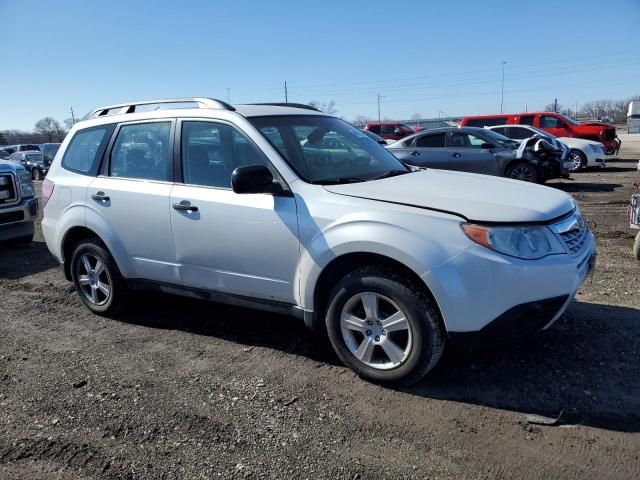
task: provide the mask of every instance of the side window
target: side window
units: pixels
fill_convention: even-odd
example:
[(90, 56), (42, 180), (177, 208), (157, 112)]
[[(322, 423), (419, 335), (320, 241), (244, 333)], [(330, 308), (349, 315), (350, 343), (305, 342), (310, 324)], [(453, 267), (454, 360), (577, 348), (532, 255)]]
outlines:
[(520, 140), (528, 138), (534, 135), (536, 133), (532, 131), (525, 128), (519, 127), (513, 127), (508, 130), (510, 130), (510, 134), (509, 138), (517, 139)]
[(511, 132), (506, 131), (508, 130), (507, 127), (498, 127), (496, 128), (492, 128), (491, 130), (502, 135), (506, 136), (510, 138), (514, 138), (509, 136)]
[(534, 125), (534, 120), (535, 116), (533, 115), (524, 115), (520, 117), (519, 123), (523, 125), (527, 125), (532, 126)]
[[(184, 121), (182, 125), (182, 132), (181, 149), (184, 183), (194, 185), (231, 189), (231, 175), (235, 168), (254, 164), (268, 165), (268, 161), (262, 152), (243, 134), (231, 126), (219, 123), (199, 121)], [(270, 139), (277, 147), (283, 142), (276, 130)]]
[(100, 160), (115, 126), (113, 125), (105, 125), (82, 130), (77, 132), (67, 147), (61, 162), (62, 167), (68, 170), (78, 173), (88, 175), (95, 175), (98, 169)]
[(564, 128), (564, 124), (562, 121), (555, 117), (547, 115), (542, 115), (540, 118), (540, 128)]
[(381, 129), (380, 125), (370, 125), (368, 130), (376, 134), (380, 134), (381, 133)]
[(453, 132), (450, 137), (449, 146), (455, 148), (481, 148), (481, 145), (488, 142), (481, 138), (474, 135), (460, 132)]
[(474, 127), (480, 127), (501, 125), (507, 123), (508, 119), (507, 117), (487, 117), (485, 118), (479, 118), (471, 119), (466, 122), (465, 126)]
[(444, 148), (446, 135), (445, 133), (434, 134), (424, 135), (420, 137), (415, 140), (415, 147), (434, 148)]
[(481, 148), (482, 144), (487, 143), (489, 143), (487, 141), (481, 138), (474, 135), (469, 134), (468, 136), (469, 146), (472, 148)]
[(384, 134), (394, 134), (396, 127), (395, 125), (387, 124), (381, 126), (381, 133)]
[(171, 122), (152, 122), (148, 123), (122, 125), (111, 151), (111, 158), (109, 176), (161, 181), (169, 181), (172, 177), (170, 169), (170, 140)]

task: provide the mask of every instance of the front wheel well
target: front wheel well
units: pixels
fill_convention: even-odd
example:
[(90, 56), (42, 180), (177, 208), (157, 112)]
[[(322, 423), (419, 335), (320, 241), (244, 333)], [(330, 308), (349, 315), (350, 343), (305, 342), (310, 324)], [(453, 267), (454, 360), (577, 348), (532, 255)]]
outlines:
[(78, 244), (83, 240), (91, 238), (100, 238), (97, 234), (91, 230), (85, 227), (81, 227), (77, 226), (70, 229), (66, 234), (62, 243), (62, 252), (64, 273), (67, 280), (71, 281), (71, 270), (70, 265), (73, 252)]
[(442, 316), (437, 303), (431, 292), (419, 275), (402, 263), (394, 259), (378, 254), (361, 252), (346, 254), (335, 258), (323, 269), (316, 283), (314, 291), (314, 313), (310, 327), (315, 330), (320, 330), (324, 328), (324, 319), (328, 306), (330, 293), (339, 280), (357, 268), (368, 266), (382, 266), (390, 268), (411, 280), (415, 287), (426, 295), (434, 306), (441, 318)]

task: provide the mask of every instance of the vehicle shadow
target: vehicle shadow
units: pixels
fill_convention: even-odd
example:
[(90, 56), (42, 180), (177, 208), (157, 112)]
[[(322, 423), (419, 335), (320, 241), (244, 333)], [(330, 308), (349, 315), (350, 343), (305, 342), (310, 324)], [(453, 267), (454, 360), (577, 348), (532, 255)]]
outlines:
[(573, 182), (566, 182), (548, 183), (547, 186), (559, 189), (560, 190), (573, 193), (580, 192), (612, 192), (616, 189), (625, 186), (617, 183), (586, 183), (575, 181)]
[(449, 351), (435, 370), (419, 384), (403, 391), (410, 394), (433, 399), (443, 399), (488, 406), (522, 413), (526, 424), (525, 414), (534, 414), (555, 418), (562, 412), (561, 423), (580, 424), (617, 431), (640, 432), (640, 311), (633, 308), (575, 302), (563, 318), (550, 328), (516, 345), (483, 351), (469, 352)]
[(13, 279), (15, 280), (55, 268), (59, 265), (49, 252), (46, 243), (35, 241), (25, 245), (19, 245), (8, 242), (0, 242), (0, 279)]
[[(634, 308), (575, 302), (564, 316), (551, 328), (517, 344), (472, 352), (448, 350), (438, 367), (417, 385), (398, 390), (408, 395), (463, 402), (519, 412), (533, 414), (555, 417), (562, 411), (561, 422), (571, 424), (581, 424), (617, 431), (640, 432), (640, 312)], [(307, 357), (318, 362), (341, 365), (331, 348), (325, 335), (311, 332), (304, 327), (301, 320), (254, 310), (153, 293), (139, 293), (137, 303), (119, 321), (161, 329), (174, 329), (223, 339), (251, 347), (260, 346)]]

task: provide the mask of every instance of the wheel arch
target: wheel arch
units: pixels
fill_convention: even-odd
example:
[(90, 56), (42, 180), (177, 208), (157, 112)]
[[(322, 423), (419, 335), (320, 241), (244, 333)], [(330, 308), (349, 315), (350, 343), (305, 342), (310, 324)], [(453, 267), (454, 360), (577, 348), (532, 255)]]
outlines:
[(313, 287), (313, 314), (304, 318), (307, 326), (315, 330), (322, 329), (331, 291), (336, 283), (348, 273), (360, 267), (369, 266), (381, 266), (390, 268), (410, 279), (415, 286), (426, 295), (432, 303), (442, 322), (442, 313), (436, 299), (425, 281), (411, 268), (398, 260), (379, 253), (367, 252), (353, 252), (340, 255), (331, 260), (321, 271)]

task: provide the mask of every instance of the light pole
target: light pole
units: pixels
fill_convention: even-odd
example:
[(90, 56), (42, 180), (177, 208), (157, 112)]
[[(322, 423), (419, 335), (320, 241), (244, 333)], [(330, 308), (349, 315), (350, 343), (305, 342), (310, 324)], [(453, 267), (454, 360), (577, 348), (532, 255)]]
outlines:
[(505, 67), (506, 61), (502, 61), (502, 78), (501, 97), (501, 103), (500, 112), (502, 115), (503, 111), (504, 91), (504, 83)]
[(378, 122), (382, 121), (381, 120), (381, 113), (380, 102), (381, 98), (385, 98), (385, 96), (378, 93), (377, 96), (378, 117)]
[(230, 88), (226, 88), (227, 92), (227, 103), (230, 103)]

